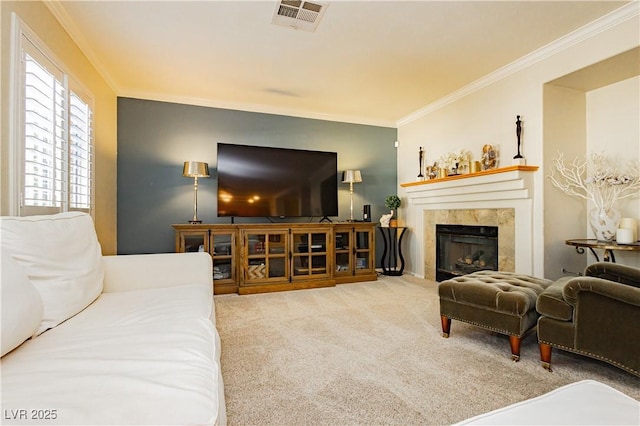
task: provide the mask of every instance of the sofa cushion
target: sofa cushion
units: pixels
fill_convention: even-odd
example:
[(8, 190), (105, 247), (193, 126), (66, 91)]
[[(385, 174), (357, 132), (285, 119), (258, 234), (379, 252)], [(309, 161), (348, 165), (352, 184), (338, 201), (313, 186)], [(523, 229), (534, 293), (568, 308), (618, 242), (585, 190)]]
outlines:
[(218, 365), (214, 360), (219, 349), (218, 333), (209, 319), (212, 312), (213, 297), (210, 286), (194, 284), (166, 288), (104, 293), (87, 309), (55, 328), (25, 343), (17, 350), (4, 357), (2, 365), (2, 406), (7, 408), (42, 407), (58, 410), (55, 424), (154, 425), (214, 425), (219, 415)]
[(36, 334), (40, 334), (50, 328), (54, 327), (79, 312), (87, 306), (101, 293), (103, 286), (103, 271), (100, 246), (97, 239), (92, 219), (88, 214), (79, 212), (69, 212), (53, 215), (18, 217), (2, 217), (0, 223), (2, 236), (1, 245), (3, 250), (10, 254), (25, 271), (28, 277), (40, 294), (44, 307), (43, 317)]
[(21, 344), (35, 333), (39, 327), (43, 316), (43, 303), (38, 291), (28, 279), (24, 271), (7, 252), (2, 251), (1, 256), (0, 296), (1, 300), (1, 355), (3, 356)]

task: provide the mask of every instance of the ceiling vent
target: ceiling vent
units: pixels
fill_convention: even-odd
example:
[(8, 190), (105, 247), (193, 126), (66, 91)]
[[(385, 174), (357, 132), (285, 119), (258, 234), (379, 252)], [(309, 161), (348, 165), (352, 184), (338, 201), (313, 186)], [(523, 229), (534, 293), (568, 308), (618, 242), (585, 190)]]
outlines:
[(274, 24), (292, 28), (311, 32), (315, 31), (319, 22), (329, 4), (315, 1), (289, 0), (280, 0), (276, 6), (272, 22)]

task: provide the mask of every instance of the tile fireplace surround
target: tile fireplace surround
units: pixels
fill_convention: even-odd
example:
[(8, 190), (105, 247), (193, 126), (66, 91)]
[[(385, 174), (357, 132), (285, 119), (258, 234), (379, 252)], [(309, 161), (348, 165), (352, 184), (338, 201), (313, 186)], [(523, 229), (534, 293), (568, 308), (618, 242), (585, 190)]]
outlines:
[(429, 279), (435, 279), (436, 275), (436, 224), (443, 224), (485, 226), (498, 226), (498, 270), (515, 272), (515, 210), (511, 208), (501, 208), (499, 209), (471, 209), (439, 210), (424, 210), (424, 228), (425, 232), (424, 245), (425, 260), (424, 264), (425, 276)]
[(498, 226), (498, 262), (499, 270), (534, 275), (533, 254), (533, 172), (539, 168), (535, 166), (512, 166), (467, 175), (403, 184), (408, 198), (407, 219), (415, 224), (415, 232), (422, 233), (424, 244), (417, 249), (423, 253), (417, 261), (423, 263), (424, 278), (435, 281), (436, 247), (435, 224), (475, 225)]

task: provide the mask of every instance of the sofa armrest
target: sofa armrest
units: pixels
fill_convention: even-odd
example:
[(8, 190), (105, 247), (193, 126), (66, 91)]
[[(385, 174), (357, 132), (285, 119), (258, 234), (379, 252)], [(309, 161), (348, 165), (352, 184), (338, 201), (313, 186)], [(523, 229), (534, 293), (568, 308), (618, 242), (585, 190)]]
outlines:
[(580, 292), (591, 292), (632, 305), (640, 306), (640, 288), (626, 285), (620, 283), (599, 278), (586, 277), (575, 277), (566, 282), (563, 291), (563, 298), (572, 305), (576, 306)]
[(603, 279), (637, 287), (640, 287), (640, 269), (625, 265), (607, 262), (599, 262), (588, 266), (585, 270), (584, 275)]
[(562, 277), (545, 289), (538, 297), (536, 303), (536, 309), (538, 313), (544, 316), (563, 321), (571, 321), (573, 318), (574, 306), (568, 303), (564, 298), (563, 293), (566, 283), (575, 277)]
[(207, 285), (213, 292), (212, 258), (208, 253), (176, 253), (108, 256), (103, 256), (104, 274), (104, 293), (156, 288), (162, 288), (190, 284), (200, 284)]

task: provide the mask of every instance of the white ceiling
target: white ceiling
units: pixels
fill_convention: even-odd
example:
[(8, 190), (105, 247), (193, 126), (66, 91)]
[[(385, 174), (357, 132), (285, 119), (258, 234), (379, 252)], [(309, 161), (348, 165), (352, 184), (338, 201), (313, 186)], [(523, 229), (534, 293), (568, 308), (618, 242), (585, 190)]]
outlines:
[(331, 1), (316, 31), (308, 32), (271, 24), (277, 1), (52, 1), (47, 4), (119, 96), (140, 98), (387, 126), (392, 126), (412, 113), (624, 5), (628, 1)]

